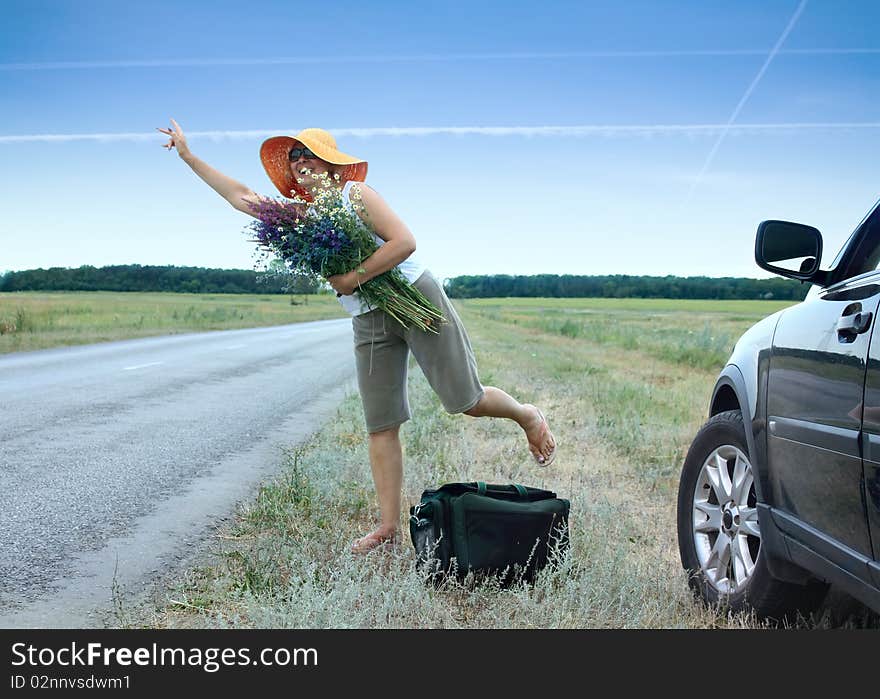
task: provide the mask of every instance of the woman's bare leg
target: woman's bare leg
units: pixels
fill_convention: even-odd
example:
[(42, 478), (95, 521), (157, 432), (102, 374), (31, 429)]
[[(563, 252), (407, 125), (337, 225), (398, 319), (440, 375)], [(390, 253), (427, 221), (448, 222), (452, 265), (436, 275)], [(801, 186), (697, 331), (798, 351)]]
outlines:
[(522, 404), (502, 390), (495, 387), (485, 386), (483, 396), (477, 404), (464, 413), (473, 417), (501, 417), (513, 420), (525, 431), (531, 452), (541, 460), (548, 460), (555, 447), (555, 439), (550, 431), (542, 429), (544, 422), (537, 407), (530, 404)]
[(380, 526), (373, 532), (355, 542), (352, 548), (356, 552), (366, 552), (387, 540), (396, 536), (398, 531), (401, 508), (401, 492), (403, 473), (403, 464), (402, 449), (399, 437), (399, 425), (389, 429), (369, 434), (369, 454), (372, 473), (380, 506), (381, 518)]

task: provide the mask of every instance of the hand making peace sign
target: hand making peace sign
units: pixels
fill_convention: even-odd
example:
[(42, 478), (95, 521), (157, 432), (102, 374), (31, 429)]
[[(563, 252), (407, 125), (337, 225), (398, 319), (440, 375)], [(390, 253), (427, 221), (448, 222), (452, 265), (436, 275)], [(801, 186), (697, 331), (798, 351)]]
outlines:
[(185, 137), (181, 129), (175, 120), (171, 119), (172, 129), (157, 128), (158, 131), (169, 136), (171, 140), (166, 144), (162, 144), (166, 149), (177, 148), (178, 154), (182, 156), (189, 153), (189, 148)]

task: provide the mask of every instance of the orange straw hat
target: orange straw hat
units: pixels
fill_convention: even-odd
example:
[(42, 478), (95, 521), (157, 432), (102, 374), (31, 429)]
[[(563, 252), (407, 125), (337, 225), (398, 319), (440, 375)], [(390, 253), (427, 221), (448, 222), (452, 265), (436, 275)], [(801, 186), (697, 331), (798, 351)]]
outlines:
[(364, 181), (369, 167), (367, 162), (341, 152), (338, 148), (335, 140), (329, 132), (316, 128), (307, 128), (292, 136), (280, 136), (272, 137), (263, 142), (260, 149), (260, 157), (267, 174), (284, 197), (291, 197), (293, 191), (307, 199), (312, 199), (302, 186), (298, 184), (290, 168), (289, 151), (298, 143), (305, 146), (323, 160), (332, 164), (349, 166), (340, 174), (342, 180)]

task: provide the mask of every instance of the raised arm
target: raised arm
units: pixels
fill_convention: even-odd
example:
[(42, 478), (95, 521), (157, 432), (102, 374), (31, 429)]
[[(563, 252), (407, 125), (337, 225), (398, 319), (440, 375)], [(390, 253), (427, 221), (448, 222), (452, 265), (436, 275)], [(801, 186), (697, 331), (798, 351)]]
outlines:
[(167, 149), (176, 148), (180, 158), (189, 165), (196, 174), (235, 208), (249, 215), (254, 215), (248, 204), (259, 202), (262, 197), (243, 184), (225, 175), (195, 156), (190, 150), (182, 130), (175, 121), (171, 119), (172, 129), (156, 129), (170, 137), (169, 143), (162, 145)]

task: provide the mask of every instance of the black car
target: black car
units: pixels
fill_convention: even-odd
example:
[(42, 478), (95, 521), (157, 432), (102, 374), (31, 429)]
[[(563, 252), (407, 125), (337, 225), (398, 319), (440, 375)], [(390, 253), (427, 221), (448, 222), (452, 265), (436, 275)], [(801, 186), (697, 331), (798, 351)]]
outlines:
[(812, 284), (804, 301), (765, 318), (742, 335), (714, 387), (708, 418), (692, 442), (682, 469), (678, 498), (678, 537), (681, 560), (693, 590), (708, 603), (724, 603), (732, 610), (753, 609), (760, 617), (778, 619), (798, 611), (806, 613), (820, 604), (831, 582), (875, 610), (880, 611), (880, 329), (874, 334), (880, 302), (880, 210), (879, 202), (854, 231), (828, 269), (821, 269), (822, 235), (813, 227), (781, 221), (764, 221), (758, 228), (755, 250), (756, 264), (769, 271)]

